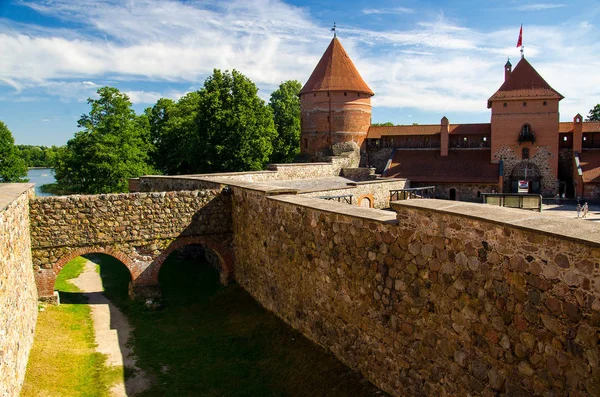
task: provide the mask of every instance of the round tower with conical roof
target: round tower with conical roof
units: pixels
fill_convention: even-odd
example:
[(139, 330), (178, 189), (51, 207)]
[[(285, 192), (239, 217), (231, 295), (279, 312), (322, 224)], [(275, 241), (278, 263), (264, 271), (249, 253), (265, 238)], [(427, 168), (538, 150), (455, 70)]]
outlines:
[(315, 160), (331, 154), (331, 146), (337, 143), (349, 142), (354, 141), (360, 148), (365, 140), (371, 121), (371, 98), (374, 94), (362, 78), (338, 39), (334, 37), (305, 85), (300, 92), (301, 112), (301, 153)]

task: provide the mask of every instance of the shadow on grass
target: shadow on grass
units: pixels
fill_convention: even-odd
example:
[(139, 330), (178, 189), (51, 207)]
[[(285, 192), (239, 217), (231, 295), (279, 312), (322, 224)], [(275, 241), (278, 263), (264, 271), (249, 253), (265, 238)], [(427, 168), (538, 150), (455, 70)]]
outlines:
[(138, 366), (154, 376), (157, 380), (153, 387), (138, 396), (338, 396), (379, 396), (384, 394), (359, 375), (346, 367), (325, 350), (309, 341), (262, 307), (238, 285), (220, 286), (218, 272), (203, 261), (178, 258), (174, 252), (165, 262), (159, 275), (163, 297), (161, 310), (149, 311), (141, 303), (129, 301), (127, 294), (130, 274), (123, 264), (111, 257), (103, 255), (86, 255), (87, 258), (99, 264), (106, 296), (124, 312), (133, 328), (133, 344)]

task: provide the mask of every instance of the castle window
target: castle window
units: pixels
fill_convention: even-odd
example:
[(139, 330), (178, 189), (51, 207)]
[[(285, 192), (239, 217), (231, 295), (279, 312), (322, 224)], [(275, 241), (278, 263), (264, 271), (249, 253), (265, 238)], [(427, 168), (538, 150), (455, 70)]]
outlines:
[(523, 148), (522, 151), (522, 159), (529, 159), (529, 148)]
[(360, 97), (360, 93), (357, 93), (357, 96)]
[(507, 107), (507, 103), (505, 101), (503, 104), (504, 109), (505, 108)]
[(314, 97), (318, 96), (316, 95), (318, 94), (314, 93)]
[(527, 106), (527, 102), (523, 102), (523, 107), (526, 107)]
[(547, 106), (547, 101), (543, 101), (543, 106)]
[(330, 97), (330, 93), (328, 90), (327, 95), (329, 97)]
[(518, 138), (518, 142), (520, 143), (525, 142), (535, 142), (535, 137), (533, 132), (532, 132), (529, 124), (524, 124)]
[(347, 96), (347, 94), (348, 93), (344, 92), (344, 96)]
[(329, 123), (330, 119), (330, 116), (327, 116), (327, 120)]

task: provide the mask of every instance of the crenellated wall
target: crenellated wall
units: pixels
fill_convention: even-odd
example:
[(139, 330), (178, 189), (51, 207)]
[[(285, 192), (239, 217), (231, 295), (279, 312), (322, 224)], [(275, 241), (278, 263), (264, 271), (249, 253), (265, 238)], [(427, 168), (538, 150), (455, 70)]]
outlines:
[(553, 218), (512, 209), (434, 200), (410, 200), (392, 205), (398, 213), (366, 209), (301, 196), (279, 195), (274, 191), (233, 187), (233, 218), (237, 281), (267, 308), (308, 337), (333, 352), (341, 361), (363, 373), (367, 378), (387, 392), (399, 396), (434, 395), (600, 395), (600, 238), (594, 224)]
[(32, 267), (31, 248), (29, 232), (29, 197), (33, 195), (33, 184), (0, 184), (0, 396), (18, 396), (20, 392), (25, 373), (30, 350), (32, 346), (37, 316), (37, 294)]

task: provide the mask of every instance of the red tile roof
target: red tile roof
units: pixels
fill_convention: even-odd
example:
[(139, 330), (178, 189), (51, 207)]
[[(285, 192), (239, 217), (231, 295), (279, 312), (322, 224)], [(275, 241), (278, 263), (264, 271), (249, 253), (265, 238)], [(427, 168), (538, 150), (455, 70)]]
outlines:
[(565, 133), (572, 132), (573, 130), (573, 122), (560, 122), (559, 125), (559, 133)]
[(600, 132), (600, 122), (584, 122), (582, 126), (582, 132)]
[(516, 66), (509, 76), (496, 93), (491, 96), (488, 101), (488, 108), (491, 107), (490, 101), (496, 100), (507, 99), (536, 98), (554, 98), (563, 99), (564, 97), (550, 86), (538, 73), (525, 58), (522, 58)]
[[(411, 125), (389, 126), (370, 126), (367, 138), (370, 139), (378, 139), (384, 136), (404, 136), (427, 135), (435, 135), (440, 133), (441, 127), (439, 123), (435, 125)], [(491, 135), (491, 125), (488, 123), (481, 123), (479, 124), (449, 124), (449, 134), (462, 135)]]
[(580, 163), (583, 173), (583, 183), (600, 183), (600, 153), (597, 151), (584, 151), (579, 154)]
[(440, 156), (440, 150), (396, 150), (390, 169), (386, 172), (386, 176), (392, 176), (406, 178), (413, 182), (434, 183), (499, 183), (499, 164), (490, 162), (490, 150), (450, 150), (448, 156)]
[[(582, 125), (582, 132), (586, 133), (593, 132), (600, 132), (600, 122), (583, 122)], [(573, 132), (573, 123), (571, 122), (560, 122), (559, 125), (559, 133), (564, 133)]]
[(319, 91), (350, 91), (363, 93), (374, 96), (373, 92), (364, 81), (338, 39), (334, 37), (311, 75), (309, 79), (300, 92), (300, 94)]

